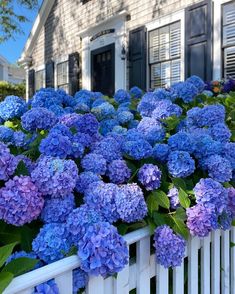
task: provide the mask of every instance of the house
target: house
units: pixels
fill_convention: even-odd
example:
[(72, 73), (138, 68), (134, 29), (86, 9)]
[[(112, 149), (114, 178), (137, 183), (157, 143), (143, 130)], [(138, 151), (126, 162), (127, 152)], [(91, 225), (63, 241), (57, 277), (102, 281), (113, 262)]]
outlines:
[(168, 85), (184, 79), (194, 73), (205, 80), (217, 79), (225, 77), (235, 77), (235, 1), (227, 0), (97, 0), (44, 0), (23, 51), (20, 61), (25, 66), (27, 73), (27, 95), (32, 96), (35, 91), (42, 87), (48, 87), (63, 88), (71, 94), (82, 88), (98, 91), (111, 95), (119, 88), (129, 88), (135, 85), (145, 89)]
[(0, 81), (6, 81), (11, 83), (16, 84), (24, 82), (25, 78), (25, 70), (13, 64), (11, 64), (7, 61), (8, 60), (1, 55), (0, 56)]

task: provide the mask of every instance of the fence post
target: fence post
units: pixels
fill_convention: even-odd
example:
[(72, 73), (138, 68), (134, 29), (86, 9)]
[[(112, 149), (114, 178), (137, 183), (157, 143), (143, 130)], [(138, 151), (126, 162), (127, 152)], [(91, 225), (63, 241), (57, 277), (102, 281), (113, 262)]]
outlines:
[[(122, 271), (118, 273), (116, 280), (114, 282), (114, 293), (117, 294), (129, 294), (129, 261), (128, 263)], [(129, 251), (129, 247), (128, 245), (128, 249)]]
[(58, 287), (60, 292), (58, 293), (63, 294), (72, 294), (73, 292), (73, 282), (72, 271), (68, 271), (60, 275), (55, 278), (55, 281)]
[(201, 255), (201, 292), (202, 294), (206, 294), (210, 293), (210, 248), (211, 234), (209, 234), (209, 236), (205, 238), (200, 242), (202, 242)]
[(184, 294), (184, 261), (183, 259), (181, 266), (175, 267), (173, 270), (173, 294)]
[(169, 286), (169, 270), (165, 268), (159, 264), (156, 264), (156, 293), (159, 294), (168, 294)]
[(212, 232), (212, 262), (211, 279), (212, 293), (215, 294), (220, 294), (220, 231), (217, 230)]
[(198, 294), (198, 246), (200, 241), (199, 240), (197, 237), (194, 237), (190, 239), (188, 243), (188, 293), (193, 294)]
[(221, 259), (221, 266), (222, 270), (221, 275), (221, 285), (222, 289), (221, 293), (224, 294), (230, 294), (230, 245), (229, 232), (228, 230), (222, 232), (221, 249), (222, 254)]
[(86, 288), (86, 294), (93, 294), (95, 293), (104, 294), (104, 280), (102, 276), (91, 276), (90, 275), (88, 284)]

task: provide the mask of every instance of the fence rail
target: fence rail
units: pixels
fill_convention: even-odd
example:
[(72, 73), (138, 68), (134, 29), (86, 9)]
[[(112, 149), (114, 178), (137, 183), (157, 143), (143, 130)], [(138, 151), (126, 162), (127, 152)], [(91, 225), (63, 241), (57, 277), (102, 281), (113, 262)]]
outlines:
[[(185, 258), (181, 266), (170, 270), (164, 268), (156, 263), (154, 253), (151, 252), (149, 228), (144, 228), (137, 231), (129, 233), (124, 237), (129, 245), (136, 246), (136, 256), (130, 259), (130, 263), (117, 275), (117, 278), (111, 277), (104, 279), (101, 277), (90, 277), (86, 290), (86, 294), (128, 294), (131, 290), (136, 289), (136, 294), (184, 294), (188, 293), (193, 294), (235, 294), (235, 247), (230, 245), (235, 242), (235, 227), (228, 231), (214, 231), (207, 237), (203, 239), (196, 238), (192, 238), (188, 241)], [(72, 294), (72, 271), (80, 266), (80, 262), (77, 256), (71, 256), (41, 268), (35, 270), (15, 278), (2, 294), (31, 294), (36, 285), (54, 278), (59, 288), (61, 294)]]

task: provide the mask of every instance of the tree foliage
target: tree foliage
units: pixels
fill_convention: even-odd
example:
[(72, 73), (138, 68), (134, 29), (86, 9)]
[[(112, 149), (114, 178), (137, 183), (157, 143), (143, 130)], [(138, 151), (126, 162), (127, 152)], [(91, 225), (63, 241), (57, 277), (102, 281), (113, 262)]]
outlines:
[(37, 0), (0, 0), (0, 43), (2, 43), (10, 39), (10, 38), (14, 38), (15, 34), (23, 33), (23, 31), (21, 27), (21, 23), (25, 23), (25, 22), (29, 21), (27, 17), (21, 13), (20, 14), (16, 8), (16, 4), (17, 4), (23, 8), (31, 10), (35, 8), (39, 5)]
[(13, 95), (21, 97), (25, 97), (26, 90), (25, 85), (24, 83), (18, 84), (14, 84), (4, 81), (0, 81), (0, 101), (4, 100), (5, 97), (9, 95)]

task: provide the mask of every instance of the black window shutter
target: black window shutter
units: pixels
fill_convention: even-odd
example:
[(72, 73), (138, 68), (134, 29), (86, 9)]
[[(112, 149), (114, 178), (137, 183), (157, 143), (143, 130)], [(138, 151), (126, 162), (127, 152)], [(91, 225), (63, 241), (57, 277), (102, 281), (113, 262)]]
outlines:
[(142, 26), (129, 32), (129, 87), (137, 86), (144, 90), (146, 89), (146, 30), (145, 26)]
[(30, 99), (34, 94), (35, 92), (35, 71), (36, 70), (32, 69), (28, 71), (28, 93)]
[(54, 88), (54, 62), (52, 61), (50, 61), (46, 63), (46, 68), (45, 72), (46, 78), (46, 87), (49, 87)]
[(185, 70), (186, 78), (192, 75), (196, 75), (200, 77), (204, 80), (208, 81), (212, 79), (212, 67), (213, 69), (212, 48), (212, 4), (211, 0), (206, 0), (199, 3), (193, 5), (186, 8), (185, 26), (186, 30), (185, 35)]
[(79, 63), (79, 54), (80, 53), (76, 52), (69, 55), (69, 94), (73, 96), (79, 89), (79, 76), (80, 72)]

